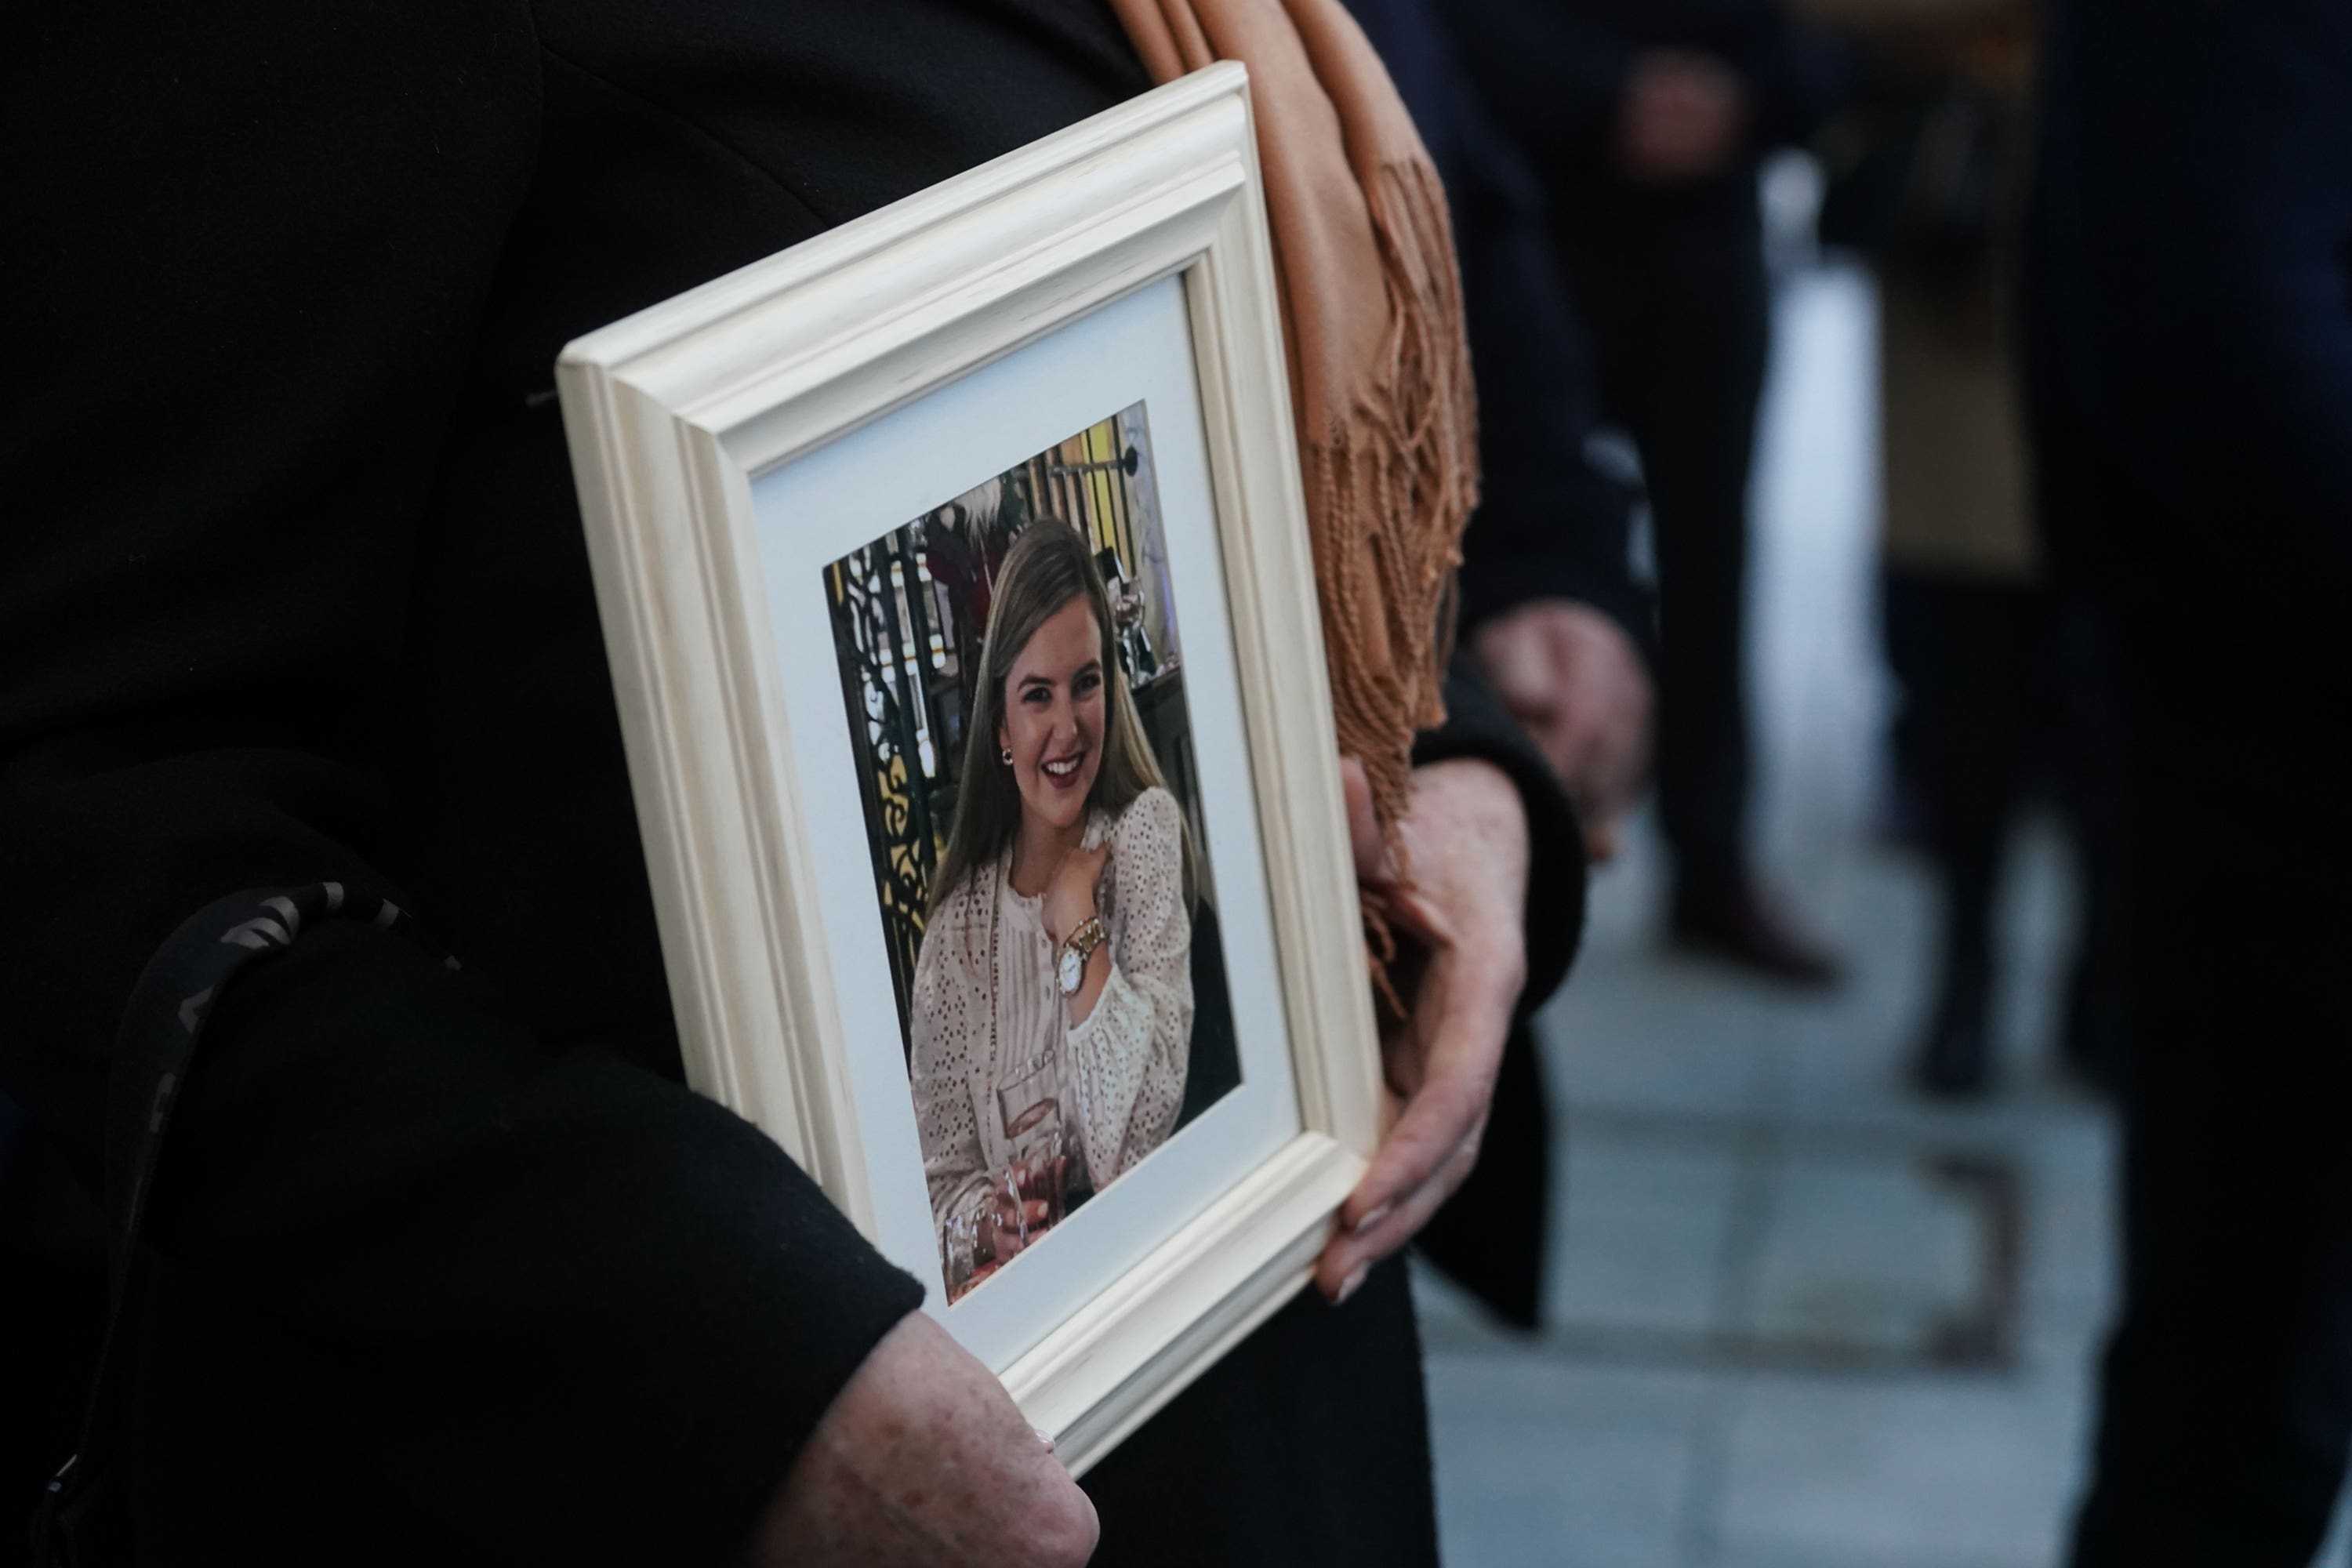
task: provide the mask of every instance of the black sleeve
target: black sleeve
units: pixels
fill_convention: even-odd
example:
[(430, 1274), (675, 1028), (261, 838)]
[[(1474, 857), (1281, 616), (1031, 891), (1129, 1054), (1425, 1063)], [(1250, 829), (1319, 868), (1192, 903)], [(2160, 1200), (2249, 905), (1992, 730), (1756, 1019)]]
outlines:
[(1563, 290), (1544, 227), (1542, 197), (1514, 146), (1483, 117), (1466, 92), (1461, 95), (1460, 135), (1467, 154), (1458, 161), (1457, 226), (1467, 321), (1480, 407), (1481, 500), (1465, 536), (1460, 584), (1464, 630), (1533, 600), (1562, 597), (1591, 605), (1619, 623), (1648, 658), (1654, 658), (1655, 625), (1652, 596), (1633, 577), (1630, 545), (1638, 490), (1599, 468), (1588, 448), (1599, 424), (1589, 355)]
[(1350, 0), (1349, 8), (1385, 62), (1445, 182), (1463, 277), (1466, 321), (1480, 408), (1481, 500), (1466, 535), (1460, 583), (1464, 630), (1534, 599), (1564, 598), (1589, 603), (1619, 622), (1646, 653), (1652, 642), (1649, 598), (1631, 579), (1629, 546), (1635, 492), (1595, 466), (1587, 449), (1598, 421), (1591, 367), (1549, 249), (1542, 193), (1517, 147), (1489, 120), (1449, 34), (1427, 0)]
[(1551, 0), (1439, 0), (1439, 5), (1487, 106), (1500, 123), (1540, 161), (1598, 169), (1607, 158), (1628, 76), (1639, 49), (1636, 42), (1603, 21)]
[(1588, 867), (1581, 827), (1573, 808), (1540, 751), (1501, 705), (1467, 656), (1457, 652), (1446, 675), (1444, 723), (1418, 736), (1413, 752), (1416, 766), (1461, 758), (1482, 760), (1501, 768), (1516, 784), (1527, 811), (1530, 852), (1525, 918), (1528, 976), (1518, 1007), (1523, 1017), (1542, 1005), (1565, 978), (1580, 942), (1584, 922)]
[[(5, 952), (0, 1083), (95, 1191), (108, 1048), (123, 999), (152, 948), (191, 911), (234, 889), (331, 879), (377, 887), (398, 760), (380, 753), (408, 626), (410, 561), (509, 216), (532, 175), (540, 85), (530, 19), (519, 5), (356, 8), (269, 5), (182, 13), (34, 4), (0, 20), (0, 95), (9, 135), (0, 258), (16, 384), (0, 474), (0, 952)], [(257, 1530), (303, 1506), (247, 1485), (240, 1422), (342, 1476), (360, 1475), (447, 1561), (719, 1562), (732, 1552), (841, 1381), (917, 1297), (763, 1135), (674, 1084), (593, 1051), (555, 1052), (504, 1010), (488, 984), (446, 972), (391, 933), (352, 928), (310, 936), (223, 998), (170, 1138), (151, 1223), (159, 1287), (139, 1370), (163, 1532), (183, 1502)], [(207, 1355), (252, 1373), (214, 1430), (203, 1404), (170, 1402)]]
[[(2061, 538), (2062, 555), (2086, 542), (2109, 553), (2117, 581), (2157, 573), (2198, 584), (2215, 612), (2285, 641), (2314, 667), (2352, 686), (2352, 657), (2337, 629), (2352, 573), (2352, 12), (2330, 0), (2267, 0), (2219, 9), (2179, 0), (2146, 5), (2079, 0), (2053, 8), (2035, 194), (2032, 352), (2041, 391), (2068, 405), (2073, 438), (2098, 451), (2122, 504), (2095, 541)], [(2078, 526), (2062, 507), (2053, 523)]]
[(1778, 4), (1757, 6), (1748, 36), (1734, 44), (1732, 59), (1750, 94), (1750, 145), (1758, 152), (1805, 142), (1853, 95), (1859, 79), (1860, 62), (1856, 53), (1837, 36), (1826, 29), (1790, 19)]

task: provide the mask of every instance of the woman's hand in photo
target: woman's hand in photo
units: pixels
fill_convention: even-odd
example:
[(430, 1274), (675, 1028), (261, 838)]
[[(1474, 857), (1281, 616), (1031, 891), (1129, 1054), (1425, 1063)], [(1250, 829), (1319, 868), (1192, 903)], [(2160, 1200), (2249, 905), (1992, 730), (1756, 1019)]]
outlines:
[[(979, 1232), (980, 1253), (991, 1261), (985, 1267), (991, 1271), (1014, 1257), (1050, 1226), (1049, 1205), (1039, 1200), (1024, 1200), (1016, 1205), (1012, 1199), (1000, 1196), (982, 1216)], [(973, 1282), (983, 1277), (976, 1270)]]
[(1317, 1285), (1335, 1302), (1351, 1293), (1371, 1265), (1403, 1247), (1465, 1179), (1476, 1161), (1507, 1030), (1526, 974), (1524, 914), (1529, 853), (1526, 811), (1516, 785), (1496, 765), (1473, 759), (1456, 759), (1416, 769), (1400, 835), (1412, 880), (1402, 881), (1383, 850), (1362, 769), (1349, 761), (1343, 771), (1359, 880), (1384, 895), (1401, 950), (1391, 970), (1409, 1012), (1386, 1031), (1383, 1052), (1395, 1117), (1363, 1177), (1339, 1210), (1339, 1227), (1316, 1266)]
[(1055, 871), (1044, 895), (1043, 920), (1056, 943), (1066, 940), (1081, 922), (1097, 913), (1096, 890), (1112, 851), (1108, 837), (1092, 850), (1082, 847), (1069, 850)]
[[(978, 1255), (1000, 1267), (1051, 1227), (1057, 1205), (1052, 1195), (1067, 1180), (1067, 1157), (1057, 1156), (1034, 1165), (1024, 1163), (1013, 1164), (1003, 1174), (1003, 1185), (991, 1194), (991, 1201), (980, 1217)], [(973, 1284), (983, 1276), (974, 1274)]]

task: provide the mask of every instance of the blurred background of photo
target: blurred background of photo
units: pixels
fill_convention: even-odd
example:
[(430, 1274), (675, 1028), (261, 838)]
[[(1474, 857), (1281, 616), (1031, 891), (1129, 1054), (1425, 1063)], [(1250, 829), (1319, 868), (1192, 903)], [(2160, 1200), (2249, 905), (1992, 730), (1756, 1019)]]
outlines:
[[(826, 589), (902, 1032), (935, 873), (951, 826), (993, 586), (1007, 549), (1035, 518), (1066, 521), (1089, 539), (1114, 606), (1116, 658), (1161, 771), (1198, 847), (1198, 903), (1209, 909), (1214, 898), (1200, 805), (1198, 763), (1186, 707), (1181, 632), (1168, 566), (1145, 405), (1139, 402), (936, 507), (826, 568)], [(1214, 953), (1214, 928), (1195, 927), (1196, 946)]]

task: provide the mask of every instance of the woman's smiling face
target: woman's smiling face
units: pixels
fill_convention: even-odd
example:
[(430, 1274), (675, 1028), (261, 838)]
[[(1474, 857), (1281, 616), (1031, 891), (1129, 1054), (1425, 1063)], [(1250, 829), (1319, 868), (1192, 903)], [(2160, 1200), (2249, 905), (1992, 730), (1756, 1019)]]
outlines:
[(998, 744), (1012, 753), (1012, 767), (1023, 804), (1024, 821), (1044, 829), (1066, 829), (1080, 822), (1100, 767), (1107, 701), (1100, 632), (1086, 596), (1079, 595), (1045, 620), (1019, 652), (1006, 679)]

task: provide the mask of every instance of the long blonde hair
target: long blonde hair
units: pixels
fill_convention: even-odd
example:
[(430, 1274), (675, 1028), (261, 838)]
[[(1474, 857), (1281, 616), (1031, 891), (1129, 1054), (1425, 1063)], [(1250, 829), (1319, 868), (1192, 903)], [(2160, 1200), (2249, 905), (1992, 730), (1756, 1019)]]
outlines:
[[(1087, 542), (1075, 528), (1057, 518), (1032, 521), (1007, 552), (996, 580), (967, 732), (953, 823), (929, 895), (933, 913), (979, 868), (993, 863), (1014, 840), (1021, 823), (1021, 797), (1010, 768), (1000, 763), (998, 732), (1004, 713), (1003, 692), (1016, 658), (1043, 624), (1077, 597), (1085, 597), (1097, 626), (1107, 706), (1101, 763), (1086, 805), (1118, 815), (1148, 789), (1168, 787), (1148, 738), (1144, 735), (1122, 668), (1117, 661), (1108, 595)], [(1190, 905), (1196, 884), (1192, 847), (1180, 811), (1186, 904)]]

